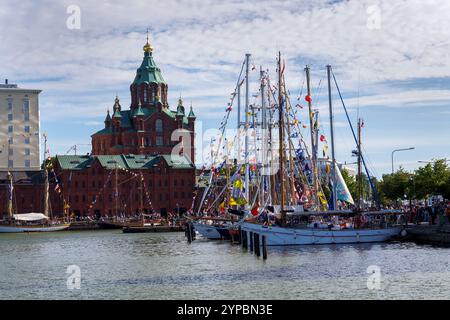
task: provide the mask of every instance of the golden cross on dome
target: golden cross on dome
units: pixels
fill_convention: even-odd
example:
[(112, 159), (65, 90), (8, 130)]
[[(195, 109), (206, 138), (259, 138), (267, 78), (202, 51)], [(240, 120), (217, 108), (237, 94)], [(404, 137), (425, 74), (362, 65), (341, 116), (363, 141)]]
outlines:
[(144, 52), (147, 52), (148, 53), (153, 51), (153, 48), (149, 42), (149, 28), (147, 28), (147, 35), (146, 39), (147, 39), (146, 43), (143, 48)]

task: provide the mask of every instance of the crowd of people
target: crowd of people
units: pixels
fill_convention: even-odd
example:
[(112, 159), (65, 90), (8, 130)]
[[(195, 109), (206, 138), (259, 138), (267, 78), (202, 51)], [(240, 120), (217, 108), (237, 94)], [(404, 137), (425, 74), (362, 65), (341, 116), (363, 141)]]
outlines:
[(410, 223), (420, 224), (423, 223), (427, 223), (431, 225), (437, 225), (450, 224), (450, 201), (445, 200), (439, 202), (432, 205), (422, 204), (415, 205), (407, 209), (410, 213), (409, 220)]

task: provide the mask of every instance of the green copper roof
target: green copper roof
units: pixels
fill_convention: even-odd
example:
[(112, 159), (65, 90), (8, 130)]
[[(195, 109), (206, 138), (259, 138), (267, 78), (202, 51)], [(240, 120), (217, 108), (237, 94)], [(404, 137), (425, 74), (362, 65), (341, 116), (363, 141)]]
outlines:
[(189, 115), (188, 113), (188, 118), (196, 118), (196, 117), (193, 111), (192, 105), (191, 104)]
[(179, 98), (177, 107), (177, 111), (176, 116), (183, 116), (185, 115), (185, 111), (182, 100), (183, 99)]
[(169, 166), (169, 167), (182, 168), (191, 168), (195, 167), (193, 165), (187, 157), (178, 155), (174, 155), (170, 154), (171, 155), (161, 155)]
[(175, 155), (126, 155), (120, 154), (122, 155), (95, 155), (91, 156), (85, 155), (81, 156), (69, 155), (58, 155), (56, 158), (62, 170), (82, 170), (92, 165), (97, 159), (102, 167), (108, 170), (112, 170), (117, 168), (128, 169), (150, 169), (162, 160), (166, 162), (169, 167), (177, 169), (193, 169), (194, 165), (190, 163), (189, 159), (183, 156)]
[[(162, 111), (167, 114), (167, 115), (173, 119), (175, 119), (177, 114), (177, 112), (175, 111), (173, 111), (167, 108), (162, 108)], [(188, 121), (186, 117), (183, 117), (183, 123), (184, 125), (188, 125)]]
[(133, 82), (134, 84), (149, 83), (166, 83), (162, 76), (160, 68), (156, 66), (156, 64), (152, 56), (152, 52), (144, 52), (144, 57), (141, 66), (137, 70), (135, 78)]
[(96, 156), (93, 156), (98, 159), (103, 168), (108, 169), (123, 168), (127, 168), (127, 164), (126, 163), (121, 156), (113, 155), (100, 155)]
[(111, 117), (108, 109), (107, 111), (107, 115), (105, 119), (105, 122), (110, 122), (111, 121)]
[(76, 170), (80, 170), (85, 168), (93, 162), (93, 160), (90, 156), (86, 155), (81, 156), (73, 155), (65, 155), (61, 156), (57, 155), (56, 158), (59, 163), (60, 167), (64, 170), (69, 170), (67, 169)]
[(121, 111), (120, 112), (117, 108), (116, 111), (114, 113), (113, 118), (122, 118)]
[[(132, 119), (132, 110), (126, 110), (124, 111), (118, 111), (119, 115), (118, 116), (121, 120), (121, 127), (125, 129), (129, 129), (129, 131), (134, 131), (131, 119)], [(141, 108), (145, 120), (146, 119), (151, 116), (156, 112), (157, 112), (156, 108)], [(171, 110), (167, 108), (162, 108), (162, 112), (163, 112), (170, 117), (175, 120), (177, 112)], [(104, 128), (91, 135), (92, 136), (100, 134), (112, 134), (113, 132), (112, 128)], [(187, 129), (188, 123), (188, 119), (185, 115), (183, 118), (183, 123)]]
[(143, 109), (141, 108), (141, 104), (139, 104), (138, 108), (136, 108), (133, 112), (133, 117), (138, 116), (145, 116)]

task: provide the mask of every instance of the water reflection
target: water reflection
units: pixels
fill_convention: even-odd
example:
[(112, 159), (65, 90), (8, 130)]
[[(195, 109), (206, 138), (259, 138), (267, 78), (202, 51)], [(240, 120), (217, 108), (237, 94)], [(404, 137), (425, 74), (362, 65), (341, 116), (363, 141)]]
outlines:
[[(427, 297), (450, 298), (450, 285), (446, 279), (450, 278), (449, 261), (450, 249), (403, 243), (315, 246), (268, 247), (268, 260), (259, 259), (237, 246), (232, 246), (227, 242), (199, 240), (187, 245), (183, 233), (151, 234), (124, 234), (115, 230), (98, 232), (65, 232), (54, 234), (0, 235), (0, 285), (2, 298), (23, 299), (31, 298), (70, 299), (118, 299), (122, 298), (161, 299), (208, 299), (212, 298), (275, 299), (336, 299), (418, 298)], [(367, 268), (371, 265), (379, 265), (383, 276), (383, 289), (375, 293), (367, 289)], [(66, 267), (72, 264), (80, 265), (82, 276), (81, 290), (68, 290), (66, 286)]]

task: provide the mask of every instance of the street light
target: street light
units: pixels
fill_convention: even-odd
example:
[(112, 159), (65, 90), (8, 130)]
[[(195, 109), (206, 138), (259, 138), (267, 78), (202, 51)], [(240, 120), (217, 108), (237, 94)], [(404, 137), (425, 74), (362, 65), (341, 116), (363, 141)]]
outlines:
[(404, 151), (411, 150), (415, 149), (415, 147), (411, 147), (409, 148), (397, 149), (393, 150), (391, 155), (392, 167), (392, 174), (394, 174), (394, 154), (395, 152)]
[[(418, 161), (418, 163), (427, 163), (427, 164), (436, 162), (437, 161), (439, 160), (433, 160), (431, 161)], [(441, 159), (444, 160), (446, 162), (450, 162), (450, 159), (443, 158), (445, 159)]]

